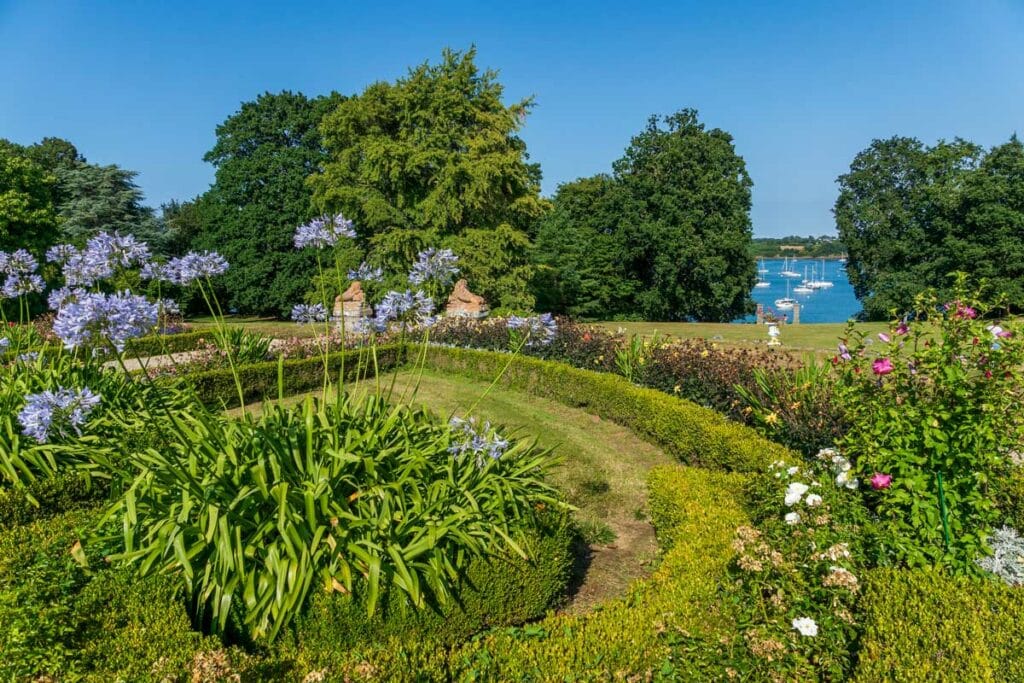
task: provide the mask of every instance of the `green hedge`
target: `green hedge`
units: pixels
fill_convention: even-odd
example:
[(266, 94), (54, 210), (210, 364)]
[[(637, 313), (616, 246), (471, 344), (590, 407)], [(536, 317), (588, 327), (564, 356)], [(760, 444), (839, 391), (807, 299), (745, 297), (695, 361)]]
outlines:
[[(270, 361), (237, 367), (246, 403), (277, 397), (279, 392), (279, 377), (283, 384), (283, 392), (285, 396), (311, 391), (323, 386), (324, 360), (321, 356), (304, 359), (289, 359), (282, 362)], [(195, 389), (200, 400), (211, 406), (235, 407), (239, 405), (239, 399), (232, 369), (216, 369), (189, 374), (182, 379)], [(336, 382), (344, 358), (345, 374), (348, 381), (353, 380), (357, 375), (372, 377), (374, 365), (368, 351), (349, 351), (330, 354), (327, 359), (329, 371)], [(382, 372), (402, 364), (405, 355), (403, 347), (395, 345), (377, 348), (377, 366)]]
[(552, 399), (569, 406), (583, 409), (624, 426), (688, 464), (739, 472), (764, 471), (774, 460), (797, 461), (799, 456), (783, 446), (767, 440), (750, 428), (731, 421), (714, 411), (652, 389), (637, 387), (620, 376), (578, 369), (562, 363), (506, 354), (431, 346), (426, 355), (426, 367), (442, 372), (451, 372), (490, 382), (511, 361), (500, 382), (503, 387)]
[(93, 505), (107, 495), (108, 490), (107, 481), (91, 478), (79, 473), (65, 473), (52, 478), (40, 479), (33, 481), (23, 488), (0, 488), (0, 530), (82, 507)]
[(926, 682), (937, 681), (984, 683), (1024, 681), (1024, 641), (1021, 637), (1021, 626), (1024, 622), (1024, 590), (1009, 587), (994, 581), (963, 577), (953, 577), (934, 571), (880, 569), (869, 573), (864, 589), (861, 618), (864, 625), (855, 680), (867, 683), (877, 681)]
[(151, 335), (129, 340), (126, 346), (125, 352), (128, 357), (145, 357), (196, 350), (203, 341), (214, 341), (210, 330), (203, 330), (164, 335)]
[[(653, 469), (649, 478), (650, 504), (660, 535), (687, 541), (668, 548), (657, 570), (647, 579), (634, 583), (626, 595), (586, 614), (555, 614), (520, 629), (494, 629), (460, 645), (446, 649), (431, 641), (410, 641), (397, 636), (383, 639), (374, 645), (338, 653), (338, 663), (325, 670), (300, 661), (296, 679), (318, 670), (326, 681), (389, 680), (577, 681), (582, 680), (648, 680), (663, 664), (670, 651), (663, 634), (683, 631), (713, 642), (733, 628), (729, 607), (718, 600), (718, 588), (733, 554), (730, 546), (735, 528), (747, 521), (739, 501), (745, 476), (679, 466)], [(699, 672), (686, 672), (694, 680), (704, 680)], [(685, 671), (685, 663), (676, 663), (676, 669)]]

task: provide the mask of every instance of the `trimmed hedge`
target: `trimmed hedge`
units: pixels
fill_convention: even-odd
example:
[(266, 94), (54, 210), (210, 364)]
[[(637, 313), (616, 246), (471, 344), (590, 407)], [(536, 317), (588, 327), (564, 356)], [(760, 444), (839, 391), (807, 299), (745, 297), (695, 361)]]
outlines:
[(552, 399), (572, 407), (581, 408), (624, 426), (667, 451), (686, 464), (738, 472), (763, 472), (772, 461), (798, 462), (799, 456), (785, 447), (767, 440), (752, 429), (731, 421), (714, 411), (656, 390), (639, 387), (616, 375), (582, 370), (557, 362), (498, 353), (432, 346), (426, 353), (426, 366), (436, 371), (456, 373), (489, 382), (511, 361), (499, 384), (503, 387)]
[[(432, 640), (411, 640), (393, 636), (366, 647), (338, 653), (338, 663), (327, 669), (312, 667), (304, 660), (297, 670), (298, 678), (316, 671), (326, 681), (375, 680), (498, 680), (505, 681), (648, 680), (665, 661), (671, 651), (662, 634), (683, 631), (712, 643), (733, 628), (729, 608), (717, 600), (719, 582), (724, 578), (733, 553), (730, 546), (735, 528), (747, 521), (739, 501), (746, 476), (679, 466), (652, 469), (649, 479), (650, 505), (662, 537), (684, 540), (667, 550), (658, 569), (646, 580), (636, 582), (626, 595), (586, 614), (557, 614), (519, 629), (494, 629), (448, 650)], [(676, 670), (685, 670), (685, 663), (675, 662)], [(692, 679), (701, 680), (701, 672), (693, 671)]]
[(200, 347), (202, 341), (206, 340), (213, 341), (213, 336), (211, 330), (193, 331), (164, 335), (150, 335), (129, 340), (126, 345), (125, 352), (128, 357), (145, 357), (196, 350)]
[(83, 474), (73, 472), (61, 474), (55, 477), (35, 480), (23, 488), (0, 488), (0, 530), (95, 504), (106, 497), (108, 490), (107, 482), (101, 479), (90, 478)]
[(1020, 632), (1024, 619), (1024, 590), (1003, 585), (995, 581), (951, 576), (935, 571), (879, 569), (868, 573), (862, 606), (864, 629), (854, 679), (865, 683), (877, 681), (924, 682), (938, 681), (1007, 682), (1024, 681), (1024, 652)]
[[(243, 390), (246, 403), (277, 397), (279, 392), (279, 371), (285, 396), (311, 391), (323, 386), (324, 361), (323, 356), (303, 359), (286, 359), (279, 368), (279, 361), (269, 361), (237, 367)], [(202, 371), (184, 376), (182, 380), (194, 388), (202, 402), (211, 406), (236, 407), (240, 404), (234, 377), (231, 368)], [(358, 371), (360, 376), (373, 376), (374, 367), (368, 351), (352, 351), (331, 353), (327, 359), (329, 371), (336, 382), (344, 357), (346, 381), (354, 380)], [(392, 345), (377, 348), (377, 367), (383, 372), (401, 365), (405, 357), (404, 346)]]

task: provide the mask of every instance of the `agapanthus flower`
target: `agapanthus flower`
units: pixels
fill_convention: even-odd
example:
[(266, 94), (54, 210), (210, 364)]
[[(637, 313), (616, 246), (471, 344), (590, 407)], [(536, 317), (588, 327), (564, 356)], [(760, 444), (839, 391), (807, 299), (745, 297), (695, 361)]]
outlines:
[(357, 280), (363, 282), (374, 282), (382, 280), (384, 271), (380, 268), (375, 268), (370, 266), (364, 261), (357, 269), (348, 271), (348, 278), (352, 280)]
[(325, 306), (320, 303), (310, 305), (304, 304), (297, 304), (293, 306), (291, 313), (291, 317), (294, 321), (305, 324), (326, 321), (327, 317), (327, 312)]
[(49, 308), (54, 311), (60, 311), (64, 306), (73, 301), (86, 291), (79, 288), (65, 286), (51, 291), (47, 299)]
[(894, 371), (894, 367), (892, 361), (888, 357), (884, 357), (875, 360), (872, 364), (872, 370), (876, 375), (883, 376), (888, 374)]
[(211, 251), (197, 252), (192, 251), (183, 256), (171, 260), (167, 265), (174, 274), (174, 282), (185, 287), (198, 280), (210, 278), (224, 273), (229, 268), (226, 260), (216, 252)]
[(356, 234), (353, 228), (353, 222), (340, 213), (333, 216), (326, 215), (315, 218), (305, 224), (298, 226), (293, 237), (296, 248), (303, 248), (307, 247), (322, 248), (334, 246), (340, 238), (355, 238)]
[(798, 618), (794, 618), (791, 623), (794, 630), (797, 630), (802, 636), (813, 637), (818, 634), (818, 626), (815, 621), (815, 620), (809, 617), (802, 617)]
[(434, 306), (434, 301), (419, 289), (415, 292), (408, 290), (404, 292), (391, 291), (387, 293), (382, 300), (376, 307), (375, 326), (379, 329), (391, 321), (404, 322), (420, 325), (431, 325), (436, 321), (433, 316)]
[(892, 479), (892, 475), (877, 472), (870, 478), (870, 482), (873, 489), (878, 490), (889, 488), (891, 485)]
[(86, 388), (80, 390), (60, 388), (56, 392), (46, 391), (36, 394), (31, 394), (26, 397), (26, 404), (19, 413), (18, 418), (24, 433), (42, 443), (54, 435), (67, 436), (69, 428), (78, 434), (87, 417), (102, 399)]
[(28, 275), (35, 272), (38, 267), (38, 262), (34, 256), (24, 249), (19, 249), (11, 253), (0, 252), (0, 272), (9, 276), (15, 276)]
[(157, 302), (161, 313), (165, 315), (180, 315), (181, 312), (178, 304), (175, 300), (168, 298), (164, 298)]
[(35, 351), (31, 351), (18, 355), (16, 361), (26, 364), (36, 362), (39, 358), (39, 352)]
[(74, 287), (91, 287), (99, 281), (113, 276), (114, 270), (112, 262), (103, 254), (87, 249), (83, 251), (72, 253), (64, 263), (63, 274), (66, 285)]
[(452, 443), (448, 450), (455, 458), (460, 458), (468, 454), (475, 457), (478, 467), (482, 467), (486, 457), (496, 460), (502, 456), (509, 446), (509, 441), (503, 438), (494, 430), (489, 421), (479, 425), (476, 418), (462, 419), (454, 416), (450, 421), (449, 426), (453, 433)]
[(457, 265), (458, 257), (449, 249), (442, 249), (428, 248), (418, 254), (417, 260), (413, 265), (409, 278), (410, 283), (417, 285), (422, 285), (428, 282), (435, 282), (443, 287), (450, 284), (459, 272)]
[(11, 342), (8, 338), (4, 337), (0, 337), (0, 353), (6, 352), (10, 348)]
[(158, 306), (144, 298), (125, 291), (114, 294), (88, 293), (80, 295), (76, 301), (66, 304), (58, 313), (53, 325), (53, 331), (64, 343), (67, 348), (72, 349), (88, 344), (99, 347), (108, 343), (121, 352), (128, 340), (148, 333), (156, 326), (158, 319)]
[(548, 345), (553, 341), (557, 334), (557, 324), (550, 312), (538, 316), (522, 317), (511, 315), (507, 320), (508, 329), (517, 330), (526, 335), (525, 345), (529, 347)]
[(49, 248), (46, 253), (46, 262), (55, 263), (62, 266), (68, 262), (71, 258), (80, 252), (77, 248), (68, 244), (59, 244)]
[(30, 294), (42, 292), (45, 288), (45, 283), (39, 275), (32, 273), (22, 273), (18, 274), (12, 274), (8, 276), (0, 292), (0, 298), (16, 298)]
[(169, 263), (164, 263), (153, 261), (147, 261), (142, 267), (140, 271), (140, 277), (145, 280), (153, 280), (167, 282), (172, 284), (177, 282), (178, 276), (175, 268)]
[(96, 235), (89, 239), (86, 245), (86, 251), (106, 258), (112, 267), (119, 267), (129, 268), (146, 263), (151, 257), (150, 251), (147, 244), (137, 239), (132, 234), (122, 235), (116, 231), (111, 233), (105, 232)]

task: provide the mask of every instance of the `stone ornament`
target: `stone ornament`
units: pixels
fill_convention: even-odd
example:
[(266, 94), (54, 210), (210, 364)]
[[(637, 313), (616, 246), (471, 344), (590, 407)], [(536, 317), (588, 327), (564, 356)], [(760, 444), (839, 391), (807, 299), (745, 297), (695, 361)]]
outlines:
[(357, 320), (364, 317), (368, 317), (372, 314), (372, 310), (365, 302), (365, 293), (362, 289), (361, 282), (357, 280), (352, 282), (345, 292), (336, 297), (334, 305), (333, 314), (335, 318), (339, 318), (343, 317), (347, 320)]
[(447, 303), (445, 311), (446, 315), (456, 317), (483, 318), (488, 315), (489, 308), (484, 298), (471, 292), (465, 279), (460, 279), (456, 283)]

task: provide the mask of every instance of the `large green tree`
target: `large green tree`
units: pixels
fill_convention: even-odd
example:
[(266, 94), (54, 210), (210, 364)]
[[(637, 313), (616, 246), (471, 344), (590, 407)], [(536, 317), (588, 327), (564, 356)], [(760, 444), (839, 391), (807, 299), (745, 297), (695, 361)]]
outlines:
[(70, 163), (61, 163), (56, 166), (58, 207), (62, 221), (61, 230), (65, 239), (73, 243), (81, 243), (99, 232), (114, 231), (132, 234), (159, 248), (163, 241), (165, 230), (154, 214), (153, 209), (143, 204), (143, 193), (135, 182), (136, 172), (127, 170), (115, 165), (100, 165), (78, 161)]
[(216, 143), (204, 158), (216, 167), (215, 182), (198, 201), (173, 208), (171, 217), (178, 234), (191, 233), (190, 245), (194, 248), (219, 250), (232, 265), (222, 279), (230, 308), (242, 313), (282, 315), (302, 299), (317, 271), (315, 256), (309, 250), (297, 251), (292, 241), (296, 226), (312, 217), (312, 191), (304, 181), (326, 161), (318, 126), (326, 113), (343, 101), (338, 94), (314, 98), (287, 91), (275, 94), (266, 93), (243, 105), (216, 128)]
[(742, 158), (735, 151), (731, 135), (719, 129), (706, 129), (693, 109), (685, 109), (664, 118), (651, 117), (645, 129), (632, 140), (623, 157), (613, 164), (614, 175), (585, 179), (561, 188), (556, 198), (556, 209), (542, 222), (538, 235), (538, 256), (543, 267), (540, 287), (555, 286), (552, 302), (560, 310), (589, 317), (630, 317), (651, 320), (686, 320), (727, 321), (752, 310), (749, 294), (755, 280), (755, 263), (750, 254), (751, 232), (751, 183)]
[[(976, 272), (976, 268), (948, 250), (963, 248), (964, 240), (957, 244), (950, 239), (959, 234), (969, 242), (975, 238), (963, 233), (962, 215), (966, 188), (975, 175), (983, 152), (977, 145), (960, 139), (927, 147), (914, 138), (894, 137), (875, 141), (855, 157), (848, 172), (838, 178), (840, 190), (834, 209), (839, 236), (848, 251), (847, 273), (867, 316), (876, 320), (909, 309), (915, 296), (928, 286), (942, 287), (949, 283), (948, 274), (966, 264), (968, 272)], [(989, 228), (976, 222), (974, 226), (984, 232)]]
[(504, 105), (503, 90), (494, 71), (480, 71), (475, 64), (475, 49), (465, 52), (445, 51), (439, 64), (422, 64), (394, 83), (378, 82), (341, 104), (322, 121), (321, 130), (330, 160), (310, 180), (317, 206), (326, 211), (340, 211), (354, 220), (361, 239), (368, 245), (371, 261), (387, 267), (407, 269), (415, 253), (414, 245), (449, 246), (460, 255), (471, 285), (497, 305), (520, 308), (533, 302), (525, 287), (532, 274), (527, 231), (548, 206), (540, 197), (540, 169), (528, 160), (525, 144), (518, 134), (531, 105), (530, 99)]
[(56, 178), (24, 154), (23, 148), (0, 139), (0, 250), (9, 251), (19, 248), (27, 248), (38, 256), (58, 239), (58, 220), (53, 201)]

